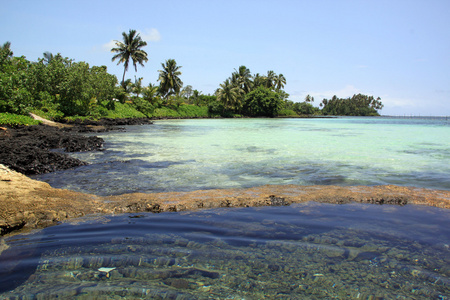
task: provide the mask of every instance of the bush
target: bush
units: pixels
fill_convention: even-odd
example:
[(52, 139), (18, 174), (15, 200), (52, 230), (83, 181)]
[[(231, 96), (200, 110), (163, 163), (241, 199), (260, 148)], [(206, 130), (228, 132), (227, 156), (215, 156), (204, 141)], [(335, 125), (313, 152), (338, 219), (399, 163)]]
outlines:
[(283, 108), (283, 101), (280, 94), (262, 86), (261, 86), (256, 89), (245, 95), (244, 105), (244, 109), (245, 115), (253, 116), (255, 117), (260, 116), (273, 117), (277, 116), (279, 111)]
[(298, 115), (294, 110), (288, 109), (283, 109), (279, 111), (278, 116), (287, 117), (291, 116), (294, 117), (298, 116)]

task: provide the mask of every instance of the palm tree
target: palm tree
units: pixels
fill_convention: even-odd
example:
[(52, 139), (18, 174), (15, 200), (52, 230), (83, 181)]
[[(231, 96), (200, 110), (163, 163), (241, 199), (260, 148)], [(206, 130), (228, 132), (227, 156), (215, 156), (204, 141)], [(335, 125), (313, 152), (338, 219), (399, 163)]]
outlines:
[(305, 102), (311, 103), (309, 102), (314, 102), (314, 97), (313, 97), (308, 94), (305, 98)]
[(280, 74), (275, 76), (275, 82), (274, 80), (275, 86), (275, 87), (277, 90), (278, 91), (282, 89), (286, 83), (286, 79), (283, 74)]
[(255, 76), (254, 74), (253, 87), (256, 88), (260, 86), (265, 86), (265, 77), (260, 75), (258, 72)]
[(173, 59), (167, 59), (165, 64), (161, 63), (163, 70), (158, 70), (159, 74), (158, 82), (160, 80), (160, 87), (159, 89), (161, 94), (167, 99), (168, 96), (174, 94), (178, 94), (183, 85), (183, 83), (179, 77), (182, 73), (178, 70), (182, 67), (176, 65), (176, 61)]
[(267, 75), (265, 79), (266, 79), (266, 87), (268, 88), (272, 88), (274, 86), (274, 82), (276, 78), (276, 75), (274, 71), (271, 70), (267, 72)]
[(222, 102), (226, 108), (235, 109), (239, 109), (241, 105), (241, 104), (239, 100), (240, 97), (239, 88), (234, 86), (230, 80), (226, 79), (224, 83), (221, 84), (219, 89), (217, 91), (217, 101)]
[(135, 77), (135, 81), (133, 85), (132, 83), (131, 89), (132, 87), (132, 93), (133, 93), (138, 97), (142, 94), (144, 87), (143, 89), (142, 82), (143, 78), (142, 77), (138, 78)]
[(48, 65), (54, 58), (54, 56), (51, 52), (47, 51), (43, 53), (44, 64)]
[(157, 86), (152, 84), (153, 83), (149, 83), (149, 84), (147, 87), (143, 88), (142, 94), (144, 99), (150, 102), (154, 102), (155, 98), (156, 99), (158, 91), (158, 87)]
[(143, 41), (139, 34), (134, 30), (130, 29), (128, 34), (125, 32), (122, 33), (123, 38), (123, 42), (115, 41), (116, 48), (112, 48), (111, 51), (112, 52), (118, 53), (113, 56), (112, 61), (119, 59), (118, 64), (124, 63), (124, 71), (123, 75), (122, 84), (123, 85), (125, 81), (125, 74), (128, 69), (129, 63), (131, 59), (135, 68), (136, 73), (137, 71), (137, 63), (144, 67), (143, 62), (148, 62), (147, 54), (142, 48), (148, 44), (144, 41)]
[(244, 93), (248, 93), (251, 91), (252, 83), (252, 76), (250, 71), (247, 67), (242, 65), (243, 66), (240, 66), (238, 70), (234, 70), (236, 71), (232, 74), (232, 77), (236, 82), (237, 83)]

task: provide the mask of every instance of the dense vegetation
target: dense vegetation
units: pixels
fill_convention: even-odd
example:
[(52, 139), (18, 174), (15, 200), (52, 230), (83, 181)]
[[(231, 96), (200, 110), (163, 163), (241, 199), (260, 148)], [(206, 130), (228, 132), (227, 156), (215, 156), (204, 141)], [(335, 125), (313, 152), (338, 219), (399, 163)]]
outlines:
[(123, 42), (116, 41), (116, 47), (111, 50), (114, 54), (112, 60), (124, 64), (124, 72), (120, 84), (116, 76), (108, 73), (106, 66), (91, 66), (85, 62), (77, 62), (61, 55), (45, 52), (42, 58), (35, 62), (28, 61), (25, 57), (14, 57), (8, 41), (0, 49), (0, 113), (3, 113), (0, 123), (14, 122), (12, 115), (27, 115), (30, 111), (53, 120), (80, 118), (124, 118), (147, 117), (151, 118), (222, 117), (248, 116), (253, 117), (272, 117), (281, 116), (296, 117), (300, 115), (378, 115), (377, 111), (383, 107), (380, 98), (358, 94), (346, 99), (340, 99), (335, 96), (329, 100), (324, 98), (319, 107), (313, 106), (314, 98), (308, 95), (303, 102), (294, 103), (283, 89), (286, 82), (286, 77), (269, 70), (266, 75), (252, 74), (247, 67), (241, 66), (230, 75), (219, 87), (213, 95), (205, 95), (189, 85), (183, 86), (181, 68), (174, 59), (169, 59), (162, 63), (157, 84), (142, 85), (143, 78), (135, 78), (134, 82), (124, 77), (131, 61), (137, 72), (137, 64), (142, 66), (148, 61), (147, 54), (143, 49), (146, 44), (135, 30), (123, 33)]
[(377, 110), (383, 109), (383, 105), (379, 96), (376, 100), (373, 96), (358, 94), (353, 96), (350, 98), (342, 99), (335, 96), (331, 99), (323, 99), (322, 103), (319, 103), (323, 106), (322, 113), (325, 115), (334, 115), (357, 116), (377, 116), (378, 114)]

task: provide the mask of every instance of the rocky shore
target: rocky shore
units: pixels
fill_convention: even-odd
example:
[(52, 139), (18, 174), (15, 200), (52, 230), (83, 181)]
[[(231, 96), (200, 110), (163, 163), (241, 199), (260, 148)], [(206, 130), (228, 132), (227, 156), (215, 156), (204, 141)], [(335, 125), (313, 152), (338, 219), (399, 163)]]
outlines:
[(293, 185), (275, 186), (270, 185), (246, 189), (208, 190), (189, 192), (144, 194), (140, 193), (126, 194), (117, 196), (103, 197), (54, 188), (46, 183), (30, 179), (26, 175), (44, 173), (79, 166), (86, 163), (70, 157), (62, 151), (55, 151), (51, 149), (63, 149), (67, 151), (82, 151), (101, 150), (103, 140), (95, 136), (88, 137), (78, 134), (84, 131), (107, 130), (107, 123), (80, 126), (69, 125), (48, 126), (44, 125), (15, 128), (0, 129), (0, 235), (32, 229), (47, 227), (68, 219), (93, 214), (112, 214), (123, 213), (180, 211), (224, 207), (275, 206), (311, 201), (341, 204), (353, 202), (402, 205), (411, 204), (427, 205), (450, 209), (450, 191), (443, 191), (394, 186), (357, 186), (351, 187), (329, 186), (297, 186)]
[(86, 163), (69, 156), (65, 152), (98, 151), (102, 149), (103, 139), (93, 136), (85, 136), (79, 133), (107, 131), (117, 129), (117, 126), (149, 124), (153, 122), (148, 119), (102, 119), (98, 121), (79, 121), (68, 124), (57, 123), (34, 116), (37, 119), (43, 121), (43, 125), (32, 126), (4, 127), (0, 127), (0, 164), (3, 164), (16, 171), (28, 175), (40, 174), (77, 167)]

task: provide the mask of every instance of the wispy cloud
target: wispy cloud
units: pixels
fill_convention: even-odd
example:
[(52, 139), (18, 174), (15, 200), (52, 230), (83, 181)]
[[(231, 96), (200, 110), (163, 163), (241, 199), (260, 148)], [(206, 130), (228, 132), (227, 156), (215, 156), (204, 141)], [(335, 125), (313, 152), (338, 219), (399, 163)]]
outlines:
[(156, 42), (160, 40), (161, 38), (161, 36), (158, 30), (154, 28), (149, 28), (151, 29), (146, 29), (143, 31), (139, 31), (139, 33), (143, 40), (149, 42)]
[(116, 46), (115, 42), (114, 40), (110, 40), (109, 42), (102, 45), (101, 47), (103, 51), (107, 51), (108, 52), (113, 48)]

